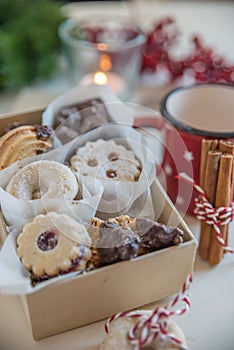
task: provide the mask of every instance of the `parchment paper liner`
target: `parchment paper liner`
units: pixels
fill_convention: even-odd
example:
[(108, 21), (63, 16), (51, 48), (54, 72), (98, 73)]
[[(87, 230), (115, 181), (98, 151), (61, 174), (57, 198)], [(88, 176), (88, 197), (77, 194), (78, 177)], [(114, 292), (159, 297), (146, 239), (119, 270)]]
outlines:
[(112, 89), (108, 86), (102, 86), (93, 84), (95, 85), (83, 86), (79, 85), (71, 89), (65, 93), (61, 95), (52, 101), (47, 107), (42, 116), (42, 124), (47, 125), (53, 126), (54, 120), (55, 115), (60, 108), (74, 104), (83, 102), (92, 99), (96, 98), (100, 98), (104, 103), (110, 118), (110, 122), (123, 122), (127, 124), (132, 126), (134, 119), (133, 115), (133, 111), (126, 107), (126, 106), (115, 94)]
[[(39, 284), (35, 287), (30, 286), (32, 285), (27, 273), (20, 262), (16, 253), (16, 239), (24, 224), (40, 213), (44, 213), (53, 210), (59, 213), (65, 213), (71, 216), (78, 221), (86, 225), (98, 210), (101, 217), (112, 217), (121, 214), (128, 214), (135, 217), (140, 215), (154, 219), (154, 214), (150, 191), (150, 187), (155, 177), (155, 161), (152, 153), (148, 150), (145, 142), (142, 136), (130, 126), (125, 124), (110, 123), (96, 128), (61, 147), (43, 155), (21, 160), (0, 172), (0, 198), (2, 211), (10, 228), (10, 233), (4, 245), (0, 254), (0, 273), (1, 277), (0, 286), (0, 292), (6, 294), (26, 294), (31, 293), (50, 284), (69, 278), (73, 275), (77, 275), (77, 272), (57, 277)], [(27, 201), (17, 199), (5, 192), (5, 188), (10, 179), (22, 166), (41, 159), (54, 160), (63, 163), (69, 163), (70, 157), (74, 153), (78, 146), (83, 146), (88, 140), (93, 141), (100, 138), (107, 139), (114, 138), (116, 142), (134, 150), (142, 166), (142, 173), (138, 182), (131, 182), (95, 179), (89, 176), (80, 176), (78, 180), (83, 198), (77, 201), (66, 201), (62, 199), (54, 199)], [(113, 201), (108, 201), (108, 198), (113, 196), (116, 192), (117, 187), (119, 197)]]
[(5, 192), (4, 188), (14, 174), (24, 165), (43, 159), (52, 159), (62, 163), (66, 154), (66, 149), (61, 147), (43, 155), (25, 159), (18, 162), (0, 172), (0, 198), (2, 211), (8, 225), (9, 235), (4, 244), (0, 254), (0, 292), (7, 294), (25, 294), (30, 293), (49, 284), (65, 279), (77, 273), (73, 273), (53, 278), (51, 280), (41, 283), (33, 289), (31, 282), (27, 273), (23, 267), (16, 253), (16, 239), (26, 222), (30, 221), (36, 216), (40, 214), (45, 214), (50, 211), (66, 214), (72, 217), (77, 221), (87, 226), (91, 219), (95, 214), (102, 195), (103, 189), (101, 184), (97, 181), (91, 180), (87, 177), (80, 185), (81, 191), (85, 193), (85, 198), (78, 200), (65, 200), (61, 198), (49, 199), (40, 199), (31, 201), (18, 199)]
[[(95, 141), (99, 139), (110, 140), (108, 139), (114, 140), (117, 144), (121, 144), (128, 149), (133, 150), (135, 154), (140, 161), (142, 170), (138, 181), (117, 181), (98, 178), (104, 189), (102, 197), (98, 207), (98, 213), (101, 218), (111, 217), (132, 212), (130, 208), (134, 209), (135, 216), (141, 215), (141, 211), (145, 208), (145, 204), (149, 197), (148, 191), (155, 177), (156, 167), (156, 161), (153, 153), (149, 150), (145, 141), (141, 134), (139, 133), (129, 125), (122, 123), (107, 123), (109, 124), (102, 125), (90, 131), (67, 144), (67, 148), (68, 152), (66, 158), (65, 163), (70, 165), (70, 159), (73, 154), (75, 154), (76, 150), (86, 144), (87, 141)], [(78, 175), (78, 182), (82, 183), (86, 176)], [(147, 215), (151, 215), (152, 211), (147, 210)]]

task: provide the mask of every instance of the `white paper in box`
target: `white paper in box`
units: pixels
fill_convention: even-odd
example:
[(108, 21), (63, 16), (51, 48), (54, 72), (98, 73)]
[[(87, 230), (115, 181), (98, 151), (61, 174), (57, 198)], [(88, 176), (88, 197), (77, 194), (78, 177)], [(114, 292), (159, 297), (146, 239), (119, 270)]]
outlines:
[(94, 270), (84, 275), (74, 277), (66, 281), (50, 286), (30, 295), (22, 296), (23, 306), (30, 324), (34, 338), (38, 339), (84, 325), (110, 316), (115, 313), (139, 307), (180, 291), (183, 283), (193, 270), (196, 248), (196, 241), (189, 229), (172, 205), (158, 181), (156, 179), (151, 188), (155, 209), (156, 218), (163, 223), (181, 227), (184, 232), (184, 243), (148, 254), (129, 261), (125, 261)]
[[(118, 263), (95, 270), (79, 276), (74, 276), (46, 287), (28, 295), (22, 295), (21, 298), (34, 338), (39, 339), (81, 326), (108, 317), (117, 312), (136, 308), (178, 292), (186, 278), (193, 270), (197, 242), (157, 180), (155, 180), (151, 186), (151, 191), (155, 214), (155, 219), (162, 223), (173, 226), (179, 226), (184, 232), (184, 242), (179, 245), (160, 250), (131, 260)], [(40, 111), (30, 112), (29, 118), (39, 118)], [(11, 121), (19, 121), (21, 116), (10, 116)]]

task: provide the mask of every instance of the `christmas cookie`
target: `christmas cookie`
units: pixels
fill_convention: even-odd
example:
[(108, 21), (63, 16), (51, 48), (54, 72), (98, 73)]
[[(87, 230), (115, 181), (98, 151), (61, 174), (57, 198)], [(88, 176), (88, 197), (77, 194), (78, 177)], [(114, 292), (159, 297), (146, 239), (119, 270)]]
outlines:
[(39, 280), (50, 278), (55, 276), (73, 271), (85, 269), (87, 261), (91, 258), (91, 252), (89, 247), (91, 244), (91, 240), (87, 231), (84, 226), (80, 224), (70, 217), (64, 214), (58, 214), (54, 212), (51, 212), (46, 215), (39, 215), (33, 219), (33, 221), (26, 224), (17, 239), (17, 253), (23, 265), (32, 275), (34, 280), (37, 278)]
[(162, 224), (156, 221), (151, 220), (146, 218), (139, 218), (132, 219), (129, 226), (140, 239), (140, 249), (139, 253), (144, 254), (152, 252), (156, 250), (162, 249), (170, 246), (177, 245), (183, 242), (183, 231), (177, 227), (173, 227)]
[(92, 219), (88, 231), (93, 242), (91, 263), (96, 267), (102, 266), (123, 260), (128, 260), (139, 255), (145, 254), (174, 245), (177, 245), (183, 242), (183, 231), (178, 228), (167, 226), (156, 221), (144, 218), (131, 218), (125, 214), (117, 217), (109, 219), (105, 221), (99, 218), (95, 217)]
[(16, 161), (21, 159), (39, 154), (46, 152), (52, 148), (53, 144), (51, 138), (52, 132), (52, 128), (48, 126), (35, 126), (25, 125), (14, 128), (6, 133), (0, 140), (0, 169), (4, 169)]
[(122, 226), (117, 220), (121, 220), (120, 217), (113, 219), (109, 219), (108, 221), (104, 221), (97, 218), (92, 219), (90, 228), (87, 229), (92, 239), (93, 244), (92, 251), (92, 261), (95, 267), (99, 267), (110, 264), (115, 263), (119, 261), (128, 260), (137, 256), (139, 247), (138, 239), (132, 230), (124, 224), (124, 220)]
[(78, 191), (78, 184), (76, 178), (70, 169), (66, 166), (60, 163), (54, 161), (42, 160), (27, 165), (18, 171), (8, 184), (5, 190), (17, 198), (31, 200), (41, 198), (55, 198), (74, 199)]
[(137, 181), (140, 175), (141, 170), (141, 166), (133, 151), (127, 150), (124, 146), (116, 144), (115, 141), (111, 140), (105, 141), (101, 139), (94, 142), (87, 142), (85, 146), (78, 148), (76, 154), (72, 157), (70, 161), (73, 172), (84, 176), (89, 175), (102, 179), (122, 180), (131, 181)]
[[(129, 317), (127, 316), (115, 319), (111, 322), (109, 331), (104, 340), (99, 350), (131, 350), (134, 348), (129, 339), (129, 335), (128, 334), (130, 330), (136, 327), (137, 323), (146, 321), (152, 313), (150, 310), (141, 310), (133, 312), (133, 313), (142, 315), (139, 317)], [(164, 335), (163, 333), (159, 333), (155, 340), (152, 336), (152, 341), (145, 345), (140, 348), (147, 350), (165, 350), (186, 349), (186, 341), (184, 335), (176, 323), (170, 320), (164, 330)], [(167, 335), (171, 335), (176, 341), (169, 336)]]
[(100, 125), (109, 122), (109, 117), (105, 105), (101, 99), (96, 98), (79, 103), (63, 107), (58, 110), (54, 118), (54, 128), (56, 128), (56, 134), (62, 143), (65, 143), (73, 139), (79, 135), (84, 133)]

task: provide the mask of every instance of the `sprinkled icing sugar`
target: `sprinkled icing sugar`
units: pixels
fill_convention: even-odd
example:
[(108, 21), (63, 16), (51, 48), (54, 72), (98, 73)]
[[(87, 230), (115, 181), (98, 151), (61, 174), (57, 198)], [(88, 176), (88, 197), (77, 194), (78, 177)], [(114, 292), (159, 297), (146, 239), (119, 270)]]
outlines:
[(141, 169), (140, 168), (140, 162), (136, 157), (133, 151), (127, 150), (124, 146), (116, 144), (113, 140), (105, 141), (101, 139), (94, 142), (87, 142), (85, 146), (78, 149), (75, 155), (71, 159), (71, 168), (75, 174), (87, 175), (87, 174), (98, 178), (107, 179), (122, 180), (133, 181), (137, 181), (139, 177)]
[(74, 175), (70, 169), (66, 166), (62, 164), (52, 161), (43, 160), (29, 164), (24, 167), (15, 174), (15, 175), (10, 181), (6, 188), (6, 191), (18, 198), (30, 200), (37, 199), (42, 197), (47, 198), (57, 198), (74, 199), (78, 191), (78, 184), (76, 179)]

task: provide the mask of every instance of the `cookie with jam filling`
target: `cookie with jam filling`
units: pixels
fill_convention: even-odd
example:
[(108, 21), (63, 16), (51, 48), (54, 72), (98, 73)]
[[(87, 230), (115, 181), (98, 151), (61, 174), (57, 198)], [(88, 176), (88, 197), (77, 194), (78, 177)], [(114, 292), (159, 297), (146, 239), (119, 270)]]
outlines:
[(91, 256), (91, 249), (90, 251), (91, 240), (86, 228), (67, 215), (63, 214), (58, 214), (54, 212), (49, 212), (49, 214), (36, 216), (33, 220), (25, 225), (17, 240), (17, 253), (25, 269), (29, 271), (33, 280), (38, 281), (44, 280), (53, 277), (73, 271), (77, 271), (84, 270), (88, 261)]

